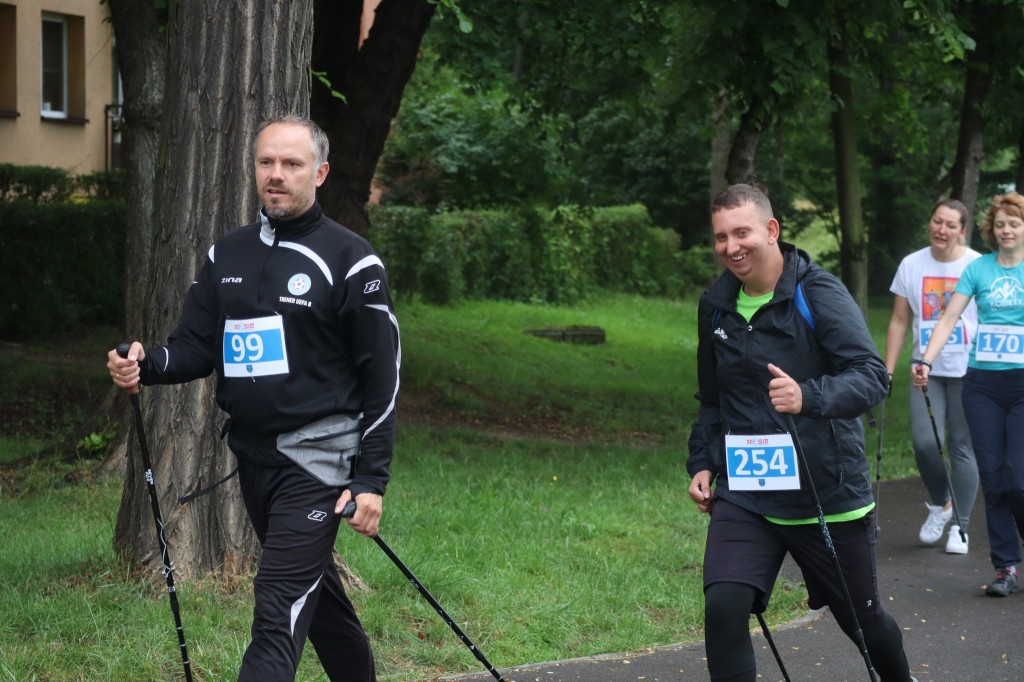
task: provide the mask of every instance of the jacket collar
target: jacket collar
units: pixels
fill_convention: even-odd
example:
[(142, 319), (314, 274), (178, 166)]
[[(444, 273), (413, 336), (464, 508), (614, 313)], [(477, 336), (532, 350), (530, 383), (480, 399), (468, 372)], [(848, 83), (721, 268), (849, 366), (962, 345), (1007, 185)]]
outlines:
[[(779, 245), (784, 258), (784, 266), (783, 271), (774, 289), (773, 301), (789, 299), (793, 297), (797, 281), (803, 278), (811, 264), (810, 256), (790, 243), (779, 241)], [(736, 301), (742, 282), (730, 271), (726, 270), (712, 286), (706, 292), (708, 302), (719, 308), (731, 310), (735, 309)]]
[(298, 238), (315, 229), (322, 216), (322, 211), (317, 201), (312, 206), (306, 212), (295, 218), (283, 220), (268, 217), (262, 207), (259, 212), (261, 224), (260, 236), (262, 241), (271, 246), (275, 240), (289, 240)]

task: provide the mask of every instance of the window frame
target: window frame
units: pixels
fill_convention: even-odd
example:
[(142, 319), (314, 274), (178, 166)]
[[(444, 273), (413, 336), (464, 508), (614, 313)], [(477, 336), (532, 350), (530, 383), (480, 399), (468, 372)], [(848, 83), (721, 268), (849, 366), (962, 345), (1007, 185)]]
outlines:
[[(50, 13), (42, 13), (40, 28), (40, 111), (42, 117), (56, 119), (69, 119), (69, 21), (66, 16)], [(63, 110), (44, 109), (44, 79), (46, 75), (45, 66), (45, 42), (43, 28), (47, 22), (54, 23), (61, 26), (61, 63), (60, 72)]]

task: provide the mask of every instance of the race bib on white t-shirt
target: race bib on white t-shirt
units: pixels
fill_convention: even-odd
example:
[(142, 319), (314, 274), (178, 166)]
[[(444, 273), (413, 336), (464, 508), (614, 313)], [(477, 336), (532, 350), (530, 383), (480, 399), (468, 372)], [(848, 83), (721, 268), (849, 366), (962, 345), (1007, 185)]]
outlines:
[[(943, 349), (943, 353), (948, 353), (965, 352), (970, 349), (965, 339), (966, 337), (965, 326), (963, 321), (958, 321), (947, 342)], [(933, 330), (939, 320), (924, 320), (919, 322), (920, 328), (920, 354), (923, 355), (926, 349)]]
[(279, 315), (241, 320), (229, 319), (225, 321), (223, 341), (223, 353), (224, 373), (225, 377), (247, 377), (268, 376), (288, 373), (289, 369), (286, 351), (283, 318)]

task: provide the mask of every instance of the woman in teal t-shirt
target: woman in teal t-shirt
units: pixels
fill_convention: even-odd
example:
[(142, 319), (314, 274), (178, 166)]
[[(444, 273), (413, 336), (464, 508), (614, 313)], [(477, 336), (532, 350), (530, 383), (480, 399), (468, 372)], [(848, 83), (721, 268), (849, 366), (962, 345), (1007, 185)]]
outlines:
[(1020, 581), (1016, 567), (1022, 560), (1020, 536), (1024, 527), (1024, 429), (1019, 428), (1024, 421), (1024, 196), (1012, 192), (994, 198), (979, 229), (985, 241), (996, 252), (982, 256), (968, 265), (958, 282), (944, 313), (933, 332), (922, 359), (913, 361), (912, 379), (916, 387), (926, 387), (931, 363), (941, 351), (960, 316), (972, 298), (977, 302), (979, 323), (964, 382), (962, 398), (978, 466), (981, 485), (985, 501), (991, 560), (997, 571), (996, 579), (986, 587), (989, 596), (1006, 596), (1018, 590)]

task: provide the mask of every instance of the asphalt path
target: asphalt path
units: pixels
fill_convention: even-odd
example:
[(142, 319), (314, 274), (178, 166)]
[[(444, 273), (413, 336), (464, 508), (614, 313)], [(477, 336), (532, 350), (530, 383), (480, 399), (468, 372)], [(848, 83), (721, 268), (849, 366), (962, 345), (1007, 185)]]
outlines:
[[(1005, 598), (986, 597), (984, 587), (996, 574), (989, 561), (983, 501), (980, 491), (971, 518), (969, 555), (948, 555), (944, 552), (946, 536), (934, 545), (924, 546), (918, 540), (919, 527), (927, 516), (925, 488), (918, 478), (882, 482), (878, 517), (877, 556), (880, 596), (901, 627), (912, 673), (919, 682), (1024, 681), (1024, 591)], [(527, 664), (490, 659), (507, 682), (626, 682), (633, 681), (656, 682), (708, 680), (703, 641), (562, 661)], [(774, 631), (773, 636), (791, 680), (869, 681), (866, 665), (856, 646), (844, 636), (827, 610), (811, 613)], [(784, 679), (760, 629), (753, 632), (759, 677), (767, 682)], [(491, 674), (485, 672), (441, 678), (454, 681), (495, 680)], [(799, 569), (788, 558), (782, 573), (788, 579), (800, 581)]]

